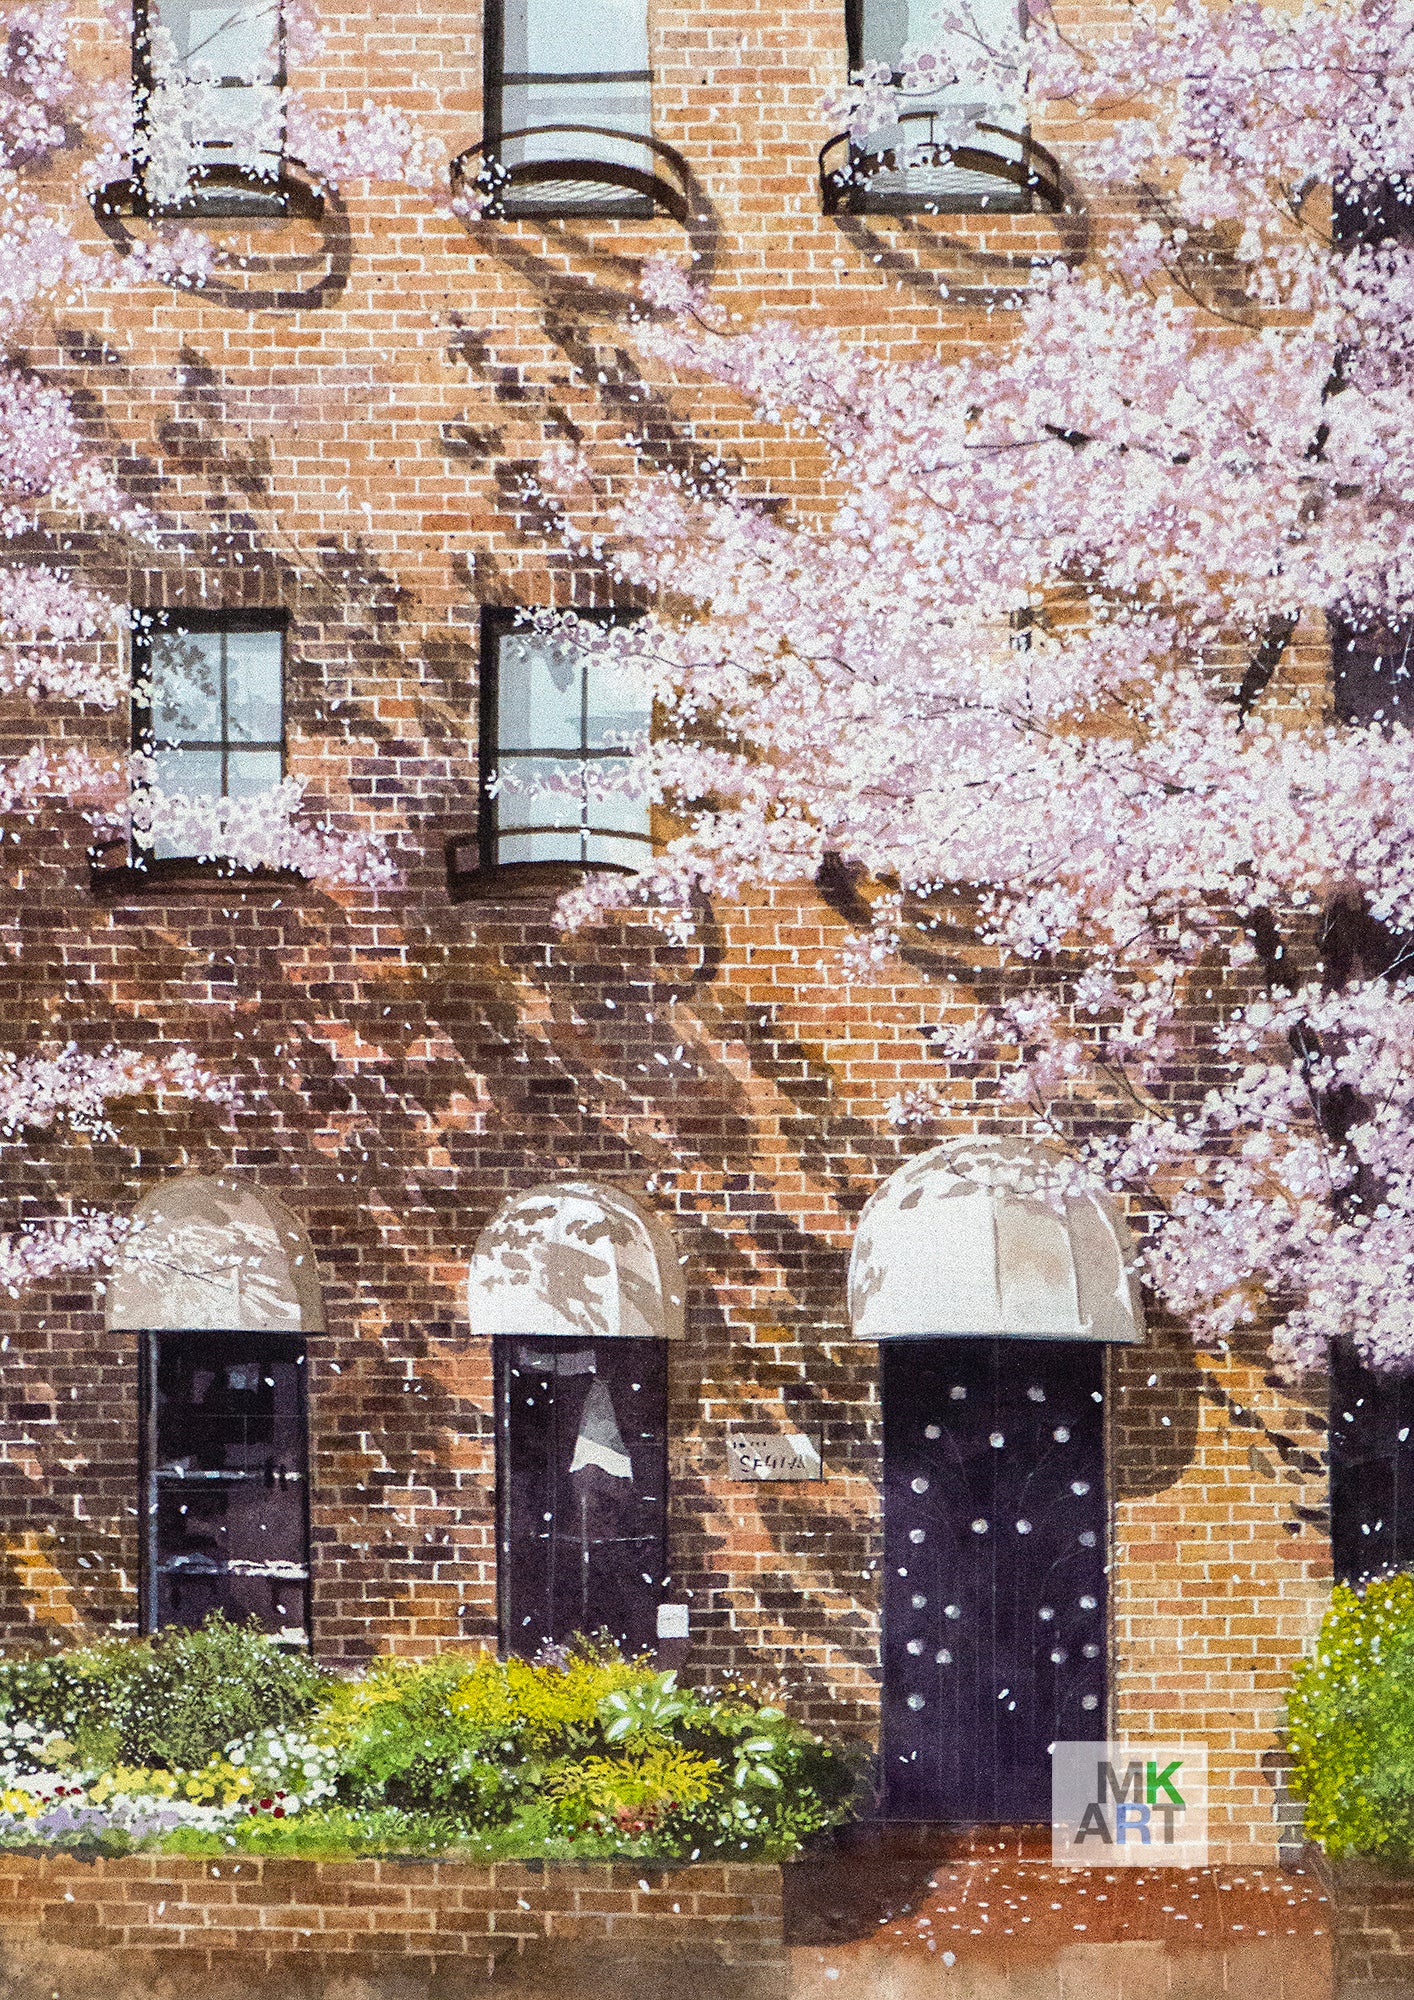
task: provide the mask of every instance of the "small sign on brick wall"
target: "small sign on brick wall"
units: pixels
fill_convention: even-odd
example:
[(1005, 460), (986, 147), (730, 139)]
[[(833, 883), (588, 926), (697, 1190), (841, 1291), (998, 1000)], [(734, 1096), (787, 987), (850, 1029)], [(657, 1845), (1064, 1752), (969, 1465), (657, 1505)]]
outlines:
[(818, 1481), (823, 1477), (821, 1433), (732, 1426), (727, 1433), (727, 1477), (745, 1481)]

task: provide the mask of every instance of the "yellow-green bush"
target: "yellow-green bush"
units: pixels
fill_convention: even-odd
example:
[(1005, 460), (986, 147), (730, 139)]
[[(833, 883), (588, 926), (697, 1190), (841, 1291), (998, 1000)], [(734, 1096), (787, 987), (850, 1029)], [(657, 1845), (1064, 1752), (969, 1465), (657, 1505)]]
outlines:
[(1414, 1860), (1414, 1575), (1400, 1573), (1372, 1581), (1359, 1590), (1337, 1585), (1320, 1630), (1315, 1655), (1296, 1668), (1289, 1698), (1289, 1745), (1293, 1759), (1292, 1788), (1305, 1803), (1305, 1831), (1332, 1855), (1361, 1854), (1404, 1865)]

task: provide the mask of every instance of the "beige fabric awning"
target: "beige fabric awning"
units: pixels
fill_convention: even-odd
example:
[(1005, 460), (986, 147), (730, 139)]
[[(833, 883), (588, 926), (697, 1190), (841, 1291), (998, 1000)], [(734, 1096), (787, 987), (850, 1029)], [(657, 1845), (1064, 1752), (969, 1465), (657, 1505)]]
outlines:
[(470, 1323), (474, 1336), (572, 1334), (578, 1337), (677, 1337), (683, 1326), (683, 1285), (672, 1238), (663, 1224), (628, 1194), (589, 1182), (571, 1181), (538, 1187), (507, 1202), (478, 1238), (468, 1283)]
[(108, 1282), (107, 1315), (109, 1327), (149, 1330), (204, 1330), (323, 1331), (318, 1273), (303, 1228), (278, 1199), (233, 1178), (185, 1175), (163, 1184), (141, 1202), (135, 1216), (145, 1225), (133, 1244), (131, 1260)]
[(1128, 1231), (1116, 1205), (1102, 1194), (1060, 1195), (1049, 1187), (1061, 1154), (1018, 1138), (959, 1138), (941, 1144), (901, 1167), (870, 1200), (861, 1215), (849, 1271), (849, 1306), (853, 1334), (871, 1340), (932, 1334), (1064, 1338), (1131, 1343), (1142, 1338), (1142, 1307), (1128, 1268), (1132, 1254)]

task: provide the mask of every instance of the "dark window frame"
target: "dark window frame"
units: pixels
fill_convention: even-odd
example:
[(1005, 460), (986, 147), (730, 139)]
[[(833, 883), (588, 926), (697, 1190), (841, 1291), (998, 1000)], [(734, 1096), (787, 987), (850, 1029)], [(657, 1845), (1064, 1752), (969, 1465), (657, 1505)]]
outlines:
[[(1015, 186), (999, 175), (996, 194), (951, 194), (909, 190), (875, 191), (867, 178), (852, 186), (833, 205), (853, 213), (909, 215), (922, 214), (986, 214), (1031, 213), (1037, 206), (1035, 185)], [(848, 72), (852, 78), (864, 67), (864, 12), (866, 0), (844, 0)], [(870, 157), (852, 141), (847, 152), (852, 170), (860, 159)], [(1030, 130), (1026, 126), (1021, 133), (1024, 163), (1030, 160)], [(978, 148), (987, 150), (991, 135), (978, 133)]]
[[(146, 1636), (162, 1628), (158, 1622), (160, 1580), (162, 1573), (160, 1498), (164, 1486), (180, 1487), (181, 1481), (172, 1475), (164, 1480), (160, 1456), (158, 1375), (163, 1341), (236, 1342), (285, 1361), (295, 1360), (298, 1389), (296, 1421), (300, 1463), (295, 1475), (299, 1485), (300, 1529), (304, 1554), (303, 1579), (280, 1579), (300, 1591), (305, 1649), (313, 1648), (313, 1550), (311, 1520), (311, 1456), (309, 1410), (309, 1341), (305, 1332), (237, 1330), (144, 1329), (138, 1333), (140, 1454), (138, 1491), (140, 1504), (139, 1629)], [(192, 1480), (192, 1492), (225, 1484), (236, 1486), (257, 1474), (234, 1470)]]
[[(153, 208), (143, 191), (138, 202), (139, 211), (171, 216), (282, 218), (291, 211), (290, 190), (285, 173), (287, 155), (282, 128), (278, 172), (270, 176), (225, 163), (194, 167), (188, 190), (178, 201)], [(150, 26), (160, 19), (160, 0), (133, 0), (131, 63), (133, 89), (138, 109), (138, 128), (147, 131), (154, 77), (151, 61)], [(270, 87), (283, 89), (287, 84), (287, 32), (283, 0), (272, 0), (276, 13), (277, 65)], [(136, 187), (143, 189), (142, 168), (136, 169)], [(234, 80), (222, 79), (234, 87), (250, 87)]]
[[(278, 744), (274, 739), (233, 744), (226, 738), (224, 749), (278, 749), (282, 777), (287, 773), (287, 686), (289, 614), (284, 609), (192, 610), (170, 608), (160, 611), (141, 611), (131, 637), (130, 746), (137, 751), (151, 745), (151, 703), (138, 698), (139, 685), (150, 676), (152, 632), (276, 631), (281, 634), (281, 729)], [(222, 890), (235, 881), (244, 886), (295, 888), (305, 879), (292, 870), (246, 869), (220, 861), (178, 856), (157, 858), (125, 839), (101, 843), (89, 850), (91, 890), (106, 900), (165, 885)]]
[[(448, 886), (455, 897), (484, 889), (513, 893), (565, 885), (593, 873), (634, 873), (619, 863), (587, 859), (548, 861), (501, 861), (498, 855), (497, 803), (490, 784), (501, 755), (499, 724), (500, 665), (499, 655), (501, 640), (527, 628), (520, 608), (489, 606), (482, 608), (480, 634), (480, 675), (478, 691), (478, 805), (474, 863), (469, 869), (463, 860), (473, 843), (455, 836), (448, 844)], [(635, 623), (644, 613), (634, 606), (575, 610), (580, 622), (608, 627)], [(533, 747), (513, 750), (512, 754), (561, 756), (582, 762), (609, 761), (624, 754), (619, 750), (586, 751), (582, 745), (579, 751), (536, 752)], [(647, 860), (655, 843), (651, 834), (641, 842)], [(510, 834), (532, 832), (534, 828), (507, 829)], [(611, 829), (612, 837), (638, 839)]]
[[(483, 15), (483, 134), (481, 152), (485, 170), (495, 178), (506, 130), (502, 92), (509, 88), (541, 84), (640, 82), (652, 86), (656, 79), (652, 66), (640, 71), (507, 72), (505, 68), (505, 0), (485, 0)], [(529, 218), (604, 219), (646, 219), (656, 214), (659, 203), (646, 186), (640, 191), (626, 185), (617, 199), (591, 202), (557, 199), (552, 194), (515, 194), (506, 208), (504, 193), (493, 187), (496, 208), (508, 216)], [(644, 145), (651, 159), (654, 149), (647, 134), (626, 132), (621, 136)], [(645, 184), (656, 178), (650, 167), (644, 174)], [(566, 145), (572, 144), (572, 135), (566, 132)]]

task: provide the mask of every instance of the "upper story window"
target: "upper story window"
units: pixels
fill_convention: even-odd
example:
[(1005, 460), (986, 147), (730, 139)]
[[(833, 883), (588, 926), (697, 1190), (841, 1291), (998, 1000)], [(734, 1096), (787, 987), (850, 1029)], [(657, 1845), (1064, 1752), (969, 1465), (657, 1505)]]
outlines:
[(199, 0), (135, 0), (134, 71), (144, 194), (152, 208), (261, 213), (280, 207), (279, 182), (283, 160), (283, 87), (285, 80), (285, 34), (281, 0), (222, 0), (214, 6)]
[(652, 111), (646, 0), (509, 0), (486, 0), (484, 158), (498, 163), (501, 176), (498, 206), (507, 214), (650, 215), (654, 210)]
[[(959, 37), (956, 63), (964, 78), (925, 96), (911, 96), (900, 120), (873, 133), (853, 154), (845, 201), (850, 208), (876, 212), (1011, 211), (1029, 208), (1034, 177), (1025, 145), (1025, 111), (1020, 89), (1005, 101), (977, 102), (975, 86), (966, 81), (965, 60), (976, 44)], [(936, 0), (845, 0), (850, 72), (874, 62), (884, 62), (898, 74), (906, 46), (937, 44)], [(992, 47), (1014, 34), (1020, 21), (1016, 0), (971, 0), (971, 13), (979, 35)], [(918, 164), (898, 166), (897, 153), (927, 148)], [(845, 205), (839, 198), (832, 202), (826, 177), (827, 206)]]
[[(650, 810), (647, 801), (627, 781), (627, 756), (652, 719), (646, 692), (631, 663), (581, 649), (515, 623), (513, 612), (485, 612), (482, 650), (479, 857), (482, 868), (529, 863), (596, 865), (636, 870), (650, 852)], [(589, 614), (580, 614), (584, 622), (617, 622)]]
[[(147, 624), (135, 641), (133, 725), (134, 747), (150, 754), (153, 779), (162, 791), (212, 801), (253, 796), (277, 785), (284, 775), (283, 671), (283, 617), (279, 614), (180, 614), (165, 623)], [(191, 858), (169, 842), (157, 842), (155, 858)]]
[(1358, 623), (1333, 618), (1330, 622), (1335, 709), (1340, 720), (1360, 724), (1377, 721), (1398, 722), (1406, 726), (1414, 719), (1414, 621), (1403, 620), (1390, 623), (1369, 617)]

